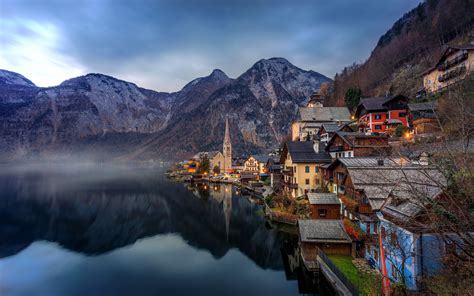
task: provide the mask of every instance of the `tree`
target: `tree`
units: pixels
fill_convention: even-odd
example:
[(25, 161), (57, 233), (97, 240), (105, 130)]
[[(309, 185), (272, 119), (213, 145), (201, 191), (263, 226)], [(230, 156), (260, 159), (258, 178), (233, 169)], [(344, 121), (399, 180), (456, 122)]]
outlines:
[(361, 89), (356, 87), (353, 87), (348, 89), (345, 95), (345, 101), (346, 105), (350, 110), (354, 110), (357, 106), (359, 103), (361, 96), (362, 98), (362, 93)]
[(210, 167), (210, 162), (208, 157), (205, 153), (201, 158), (200, 166), (199, 167), (199, 171), (201, 174), (208, 173), (209, 173)]
[(213, 169), (213, 173), (217, 175), (220, 174), (220, 167), (217, 165), (215, 165)]

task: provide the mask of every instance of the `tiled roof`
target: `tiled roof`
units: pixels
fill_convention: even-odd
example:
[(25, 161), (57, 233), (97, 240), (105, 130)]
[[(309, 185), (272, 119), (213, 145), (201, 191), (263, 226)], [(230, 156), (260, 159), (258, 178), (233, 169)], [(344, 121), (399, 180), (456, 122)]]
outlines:
[(310, 204), (340, 204), (340, 200), (337, 198), (337, 194), (333, 193), (307, 193), (307, 196)]
[(349, 146), (354, 147), (378, 147), (382, 148), (385, 147), (389, 147), (388, 143), (388, 141), (386, 145), (382, 146), (377, 144), (375, 145), (356, 145), (356, 139), (384, 139), (388, 137), (384, 135), (368, 134), (363, 133), (359, 132), (349, 132), (337, 131), (329, 141), (328, 146), (332, 141), (337, 136), (341, 137)]
[(317, 121), (322, 122), (351, 121), (351, 116), (348, 108), (344, 107), (311, 107), (313, 108), (305, 107), (300, 107), (298, 114), (299, 120), (304, 121)]
[(350, 244), (351, 240), (348, 234), (346, 233), (340, 220), (319, 219), (317, 220), (298, 220), (298, 225), (300, 238), (302, 242), (335, 242), (342, 243), (346, 242)]
[(265, 163), (265, 165), (270, 157), (271, 159), (271, 157), (265, 154), (259, 154), (257, 155), (252, 155), (252, 157), (258, 161), (260, 163)]
[[(351, 158), (340, 158), (337, 160), (349, 168), (364, 168), (368, 167), (372, 169), (383, 169), (387, 167), (396, 167), (409, 166), (413, 166), (407, 158), (401, 157), (380, 158), (376, 157), (355, 157)], [(379, 161), (383, 161), (383, 165), (379, 165)]]
[(292, 162), (297, 163), (324, 163), (331, 162), (331, 158), (329, 154), (325, 151), (325, 147), (324, 143), (319, 143), (319, 153), (316, 153), (314, 150), (312, 141), (291, 141), (286, 143), (288, 149), (288, 153), (290, 154)]
[(434, 110), (436, 105), (436, 101), (429, 101), (431, 102), (414, 103), (408, 104), (408, 107), (410, 111), (430, 111)]
[(340, 130), (341, 126), (335, 123), (325, 123), (321, 125), (327, 133), (332, 133), (336, 132)]

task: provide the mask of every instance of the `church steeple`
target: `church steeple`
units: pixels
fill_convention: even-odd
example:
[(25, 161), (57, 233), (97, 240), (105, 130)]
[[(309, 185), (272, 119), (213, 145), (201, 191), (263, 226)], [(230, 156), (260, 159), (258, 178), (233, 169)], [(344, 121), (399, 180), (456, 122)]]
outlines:
[(227, 172), (232, 169), (232, 148), (229, 129), (229, 124), (228, 119), (226, 116), (225, 133), (223, 145), (224, 165), (224, 171)]

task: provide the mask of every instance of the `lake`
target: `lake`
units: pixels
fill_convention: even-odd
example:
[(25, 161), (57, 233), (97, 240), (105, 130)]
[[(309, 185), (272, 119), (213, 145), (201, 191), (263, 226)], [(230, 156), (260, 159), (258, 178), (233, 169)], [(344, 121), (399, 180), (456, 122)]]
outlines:
[(85, 163), (73, 165), (21, 165), (0, 167), (0, 295), (295, 295), (302, 294), (333, 295), (324, 279), (315, 279), (295, 263), (296, 236), (267, 225), (261, 208), (257, 201), (241, 194), (238, 189), (228, 185), (210, 185), (192, 186), (166, 179), (163, 169), (132, 168), (114, 165), (94, 165)]

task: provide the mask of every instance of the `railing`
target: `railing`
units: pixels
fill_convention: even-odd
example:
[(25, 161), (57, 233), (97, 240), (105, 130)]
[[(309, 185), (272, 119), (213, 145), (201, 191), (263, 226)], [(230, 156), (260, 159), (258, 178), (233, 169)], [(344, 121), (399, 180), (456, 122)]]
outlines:
[(358, 212), (362, 214), (370, 214), (372, 213), (372, 209), (370, 205), (368, 204), (359, 204), (358, 207)]
[(326, 264), (329, 268), (339, 279), (346, 287), (351, 293), (351, 294), (356, 296), (359, 295), (359, 291), (357, 287), (351, 282), (346, 278), (346, 277), (335, 265), (326, 255), (323, 251), (318, 248), (317, 250), (319, 258)]
[(288, 176), (293, 176), (294, 174), (292, 170), (286, 169), (284, 170), (282, 170), (282, 174)]
[(284, 181), (283, 184), (289, 188), (293, 189), (297, 189), (298, 188), (298, 184)]
[(345, 150), (343, 149), (345, 148), (341, 145), (342, 146), (334, 146), (329, 149), (330, 152), (337, 152)]

